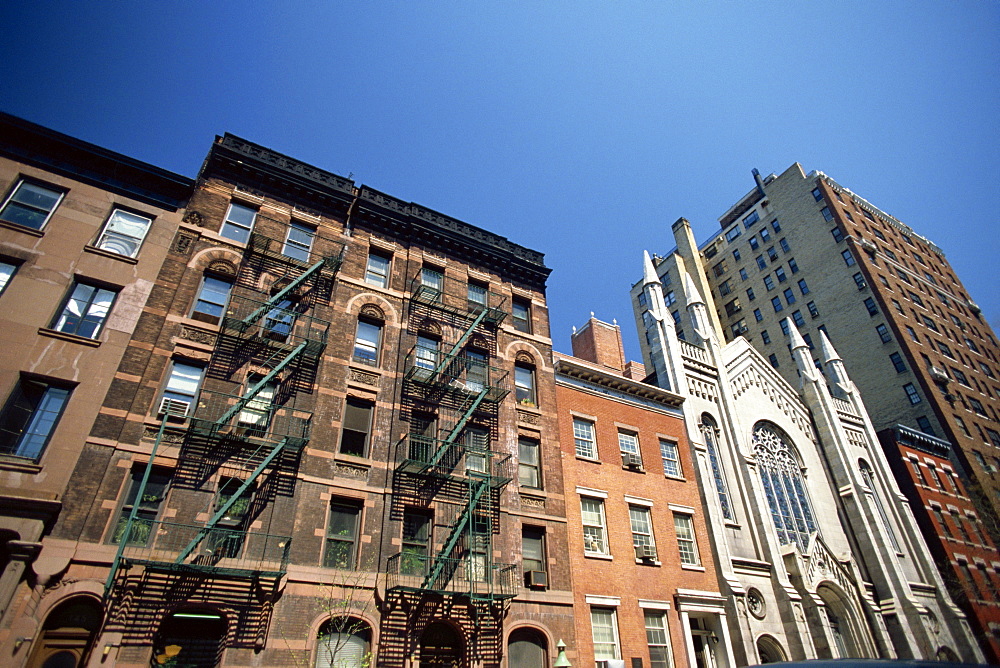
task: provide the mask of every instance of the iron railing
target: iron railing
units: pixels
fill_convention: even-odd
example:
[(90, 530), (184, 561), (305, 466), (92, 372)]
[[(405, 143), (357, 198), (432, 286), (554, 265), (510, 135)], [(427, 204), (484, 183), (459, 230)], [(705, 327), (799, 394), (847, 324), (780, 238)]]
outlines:
[[(436, 557), (404, 552), (389, 556), (387, 563), (387, 589), (402, 589), (420, 591), (428, 590), (437, 592), (468, 595), (473, 598), (492, 599), (511, 598), (515, 596), (519, 587), (516, 564), (494, 562), (485, 555), (471, 555), (465, 558)], [(444, 567), (434, 582), (424, 583), (435, 562), (444, 562)]]

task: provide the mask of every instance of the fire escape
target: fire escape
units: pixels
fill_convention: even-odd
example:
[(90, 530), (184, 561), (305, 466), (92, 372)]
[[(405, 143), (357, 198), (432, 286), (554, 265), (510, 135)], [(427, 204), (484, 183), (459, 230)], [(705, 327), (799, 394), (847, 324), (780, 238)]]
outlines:
[[(291, 524), (274, 511), (275, 498), (292, 496), (299, 456), (310, 438), (314, 382), (319, 361), (326, 344), (329, 322), (316, 317), (326, 306), (343, 257), (343, 245), (316, 237), (312, 246), (322, 245), (327, 254), (298, 253), (296, 258), (285, 253), (289, 245), (256, 232), (250, 236), (196, 404), (164, 398), (158, 407), (162, 420), (150, 459), (151, 463), (167, 432), (173, 434), (182, 447), (171, 483), (172, 501), (179, 495), (201, 500), (193, 504), (178, 503), (188, 522), (154, 521), (136, 516), (141, 503), (135, 503), (123, 531), (105, 590), (112, 621), (118, 620), (126, 640), (148, 641), (169, 602), (197, 600), (238, 618), (229, 646), (262, 647), (281, 578), (286, 572), (291, 543)], [(208, 519), (200, 521), (186, 505), (196, 505), (202, 510), (211, 497)], [(135, 498), (144, 500), (151, 464), (146, 470)], [(256, 528), (273, 524), (285, 532), (278, 534)]]
[[(498, 436), (499, 405), (508, 393), (507, 372), (489, 364), (490, 355), (495, 355), (498, 326), (506, 315), (501, 295), (490, 293), (475, 302), (444, 292), (441, 288), (421, 284), (418, 276), (409, 305), (409, 326), (416, 333), (428, 320), (446, 325), (456, 338), (451, 342), (440, 341), (435, 348), (418, 343), (405, 358), (402, 415), (411, 422), (411, 433), (398, 443), (393, 481), (393, 514), (403, 522), (403, 549), (387, 559), (385, 627), (379, 665), (395, 665), (414, 652), (415, 634), (434, 618), (458, 619), (469, 632), (468, 655), (493, 666), (502, 650), (502, 622), (507, 602), (516, 595), (515, 565), (494, 560), (493, 539), (499, 532), (501, 490), (512, 480), (512, 457), (493, 448)], [(405, 509), (430, 509), (435, 527), (445, 527), (443, 539), (428, 532), (423, 545)], [(418, 414), (434, 415), (435, 429), (418, 430)]]

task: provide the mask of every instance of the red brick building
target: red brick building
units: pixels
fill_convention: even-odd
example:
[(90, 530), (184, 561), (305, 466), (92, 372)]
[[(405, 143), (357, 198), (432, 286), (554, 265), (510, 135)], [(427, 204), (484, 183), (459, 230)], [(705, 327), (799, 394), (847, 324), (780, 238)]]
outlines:
[(572, 570), (577, 644), (567, 652), (574, 665), (586, 666), (595, 661), (619, 660), (657, 668), (708, 665), (706, 653), (728, 653), (727, 630), (693, 462), (680, 409), (682, 397), (643, 382), (642, 365), (625, 365), (619, 327), (591, 319), (573, 337), (574, 356), (555, 353), (556, 392), (569, 539), (569, 561)]
[(1000, 554), (992, 540), (981, 511), (977, 509), (962, 480), (953, 467), (952, 447), (948, 442), (898, 424), (895, 428), (880, 431), (878, 436), (901, 490), (910, 501), (917, 522), (938, 565), (953, 601), (964, 610), (990, 663), (1000, 664)]

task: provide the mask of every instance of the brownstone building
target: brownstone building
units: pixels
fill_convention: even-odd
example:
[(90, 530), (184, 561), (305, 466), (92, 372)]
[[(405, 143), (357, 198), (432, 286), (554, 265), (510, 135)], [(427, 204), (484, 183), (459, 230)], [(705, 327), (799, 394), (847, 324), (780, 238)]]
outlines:
[[(181, 222), (152, 207), (149, 196), (124, 203), (128, 211), (159, 216), (143, 247), (152, 260), (141, 295), (115, 301), (132, 307), (129, 324), (103, 330), (118, 346), (38, 331), (62, 345), (76, 344), (111, 358), (73, 382), (88, 383), (89, 412), (70, 422), (71, 400), (59, 425), (73, 424), (77, 437), (55, 430), (41, 462), (16, 464), (46, 470), (48, 453), (58, 452), (65, 496), (36, 494), (51, 526), (30, 573), (11, 575), (12, 610), (1, 622), (0, 650), (12, 665), (41, 665), (50, 653), (47, 642), (75, 632), (74, 662), (91, 665), (369, 665), (547, 666), (559, 638), (574, 642), (569, 566), (565, 563), (566, 528), (545, 293), (548, 270), (540, 254), (473, 226), (355, 183), (231, 135), (215, 139)], [(81, 258), (122, 263), (93, 241), (103, 220), (96, 216), (90, 233), (59, 241)], [(21, 166), (7, 174), (13, 189)], [(134, 285), (121, 278), (123, 296)]]
[(1000, 665), (1000, 644), (997, 639), (1000, 628), (1000, 579), (996, 574), (1000, 564), (1000, 555), (961, 479), (952, 466), (951, 443), (903, 426), (880, 431), (878, 436), (901, 490), (909, 499), (917, 521), (928, 540), (928, 547), (941, 568), (944, 581), (953, 600), (965, 611), (990, 663)]
[(0, 305), (3, 316), (0, 388), (4, 401), (0, 421), (0, 643), (0, 663), (22, 665), (30, 651), (37, 665), (58, 654), (61, 665), (75, 665), (87, 650), (88, 640), (101, 622), (100, 590), (63, 578), (74, 548), (52, 542), (54, 525), (87, 510), (74, 505), (82, 467), (90, 481), (104, 473), (79, 459), (90, 428), (137, 327), (143, 308), (181, 220), (179, 211), (189, 196), (194, 181), (5, 114), (0, 114)]
[(657, 668), (732, 664), (723, 598), (720, 594), (693, 461), (680, 408), (683, 399), (675, 393), (644, 383), (642, 365), (625, 364), (619, 327), (591, 318), (573, 337), (574, 356), (555, 353), (555, 366), (567, 520), (571, 528), (568, 559), (573, 572), (577, 643), (568, 654), (574, 665), (622, 661), (622, 665), (643, 665)]

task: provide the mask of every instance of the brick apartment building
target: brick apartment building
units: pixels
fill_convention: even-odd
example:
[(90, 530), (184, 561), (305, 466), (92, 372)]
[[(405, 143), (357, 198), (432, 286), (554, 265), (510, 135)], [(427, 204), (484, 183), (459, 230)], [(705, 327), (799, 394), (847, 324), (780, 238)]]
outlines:
[[(897, 486), (859, 394), (836, 350), (821, 331), (818, 336), (819, 360), (813, 360), (809, 344), (790, 321), (787, 340), (799, 376), (791, 386), (743, 336), (725, 343), (715, 312), (713, 293), (701, 290), (688, 271), (696, 269), (684, 248), (694, 246), (689, 224), (683, 218), (673, 225), (680, 251), (661, 261), (658, 267), (645, 255), (643, 279), (634, 292), (648, 367), (656, 384), (683, 397), (685, 424), (696, 461), (710, 543), (724, 601), (736, 665), (817, 658), (931, 658), (976, 661), (982, 657), (964, 616), (951, 600), (909, 508)], [(670, 309), (677, 300), (667, 289), (682, 291), (686, 313), (675, 318)]]
[(901, 490), (908, 498), (934, 558), (941, 568), (943, 579), (954, 600), (965, 612), (990, 664), (1000, 664), (1000, 642), (997, 637), (1000, 626), (1000, 589), (993, 574), (1000, 566), (1000, 552), (987, 531), (960, 477), (953, 468), (949, 442), (903, 426), (881, 430), (878, 435)]
[[(0, 305), (3, 316), (0, 387), (4, 401), (0, 422), (0, 663), (20, 666), (31, 652), (37, 665), (54, 656), (65, 665), (77, 665), (101, 619), (100, 592), (63, 576), (74, 553), (47, 544), (54, 527), (81, 510), (74, 501), (80, 478), (82, 446), (141, 320), (144, 306), (180, 223), (180, 211), (191, 194), (192, 180), (5, 114), (0, 114)], [(93, 469), (86, 478), (102, 475)]]
[[(760, 176), (755, 172), (756, 186), (720, 217), (720, 229), (701, 245), (696, 244), (689, 225), (675, 225), (675, 249), (656, 268), (663, 282), (667, 309), (678, 323), (687, 306), (674, 264), (688, 271), (701, 294), (713, 296), (709, 316), (728, 341), (742, 335), (790, 384), (799, 382), (786, 331), (792, 322), (798, 328), (818, 365), (819, 332), (825, 332), (837, 347), (877, 431), (902, 425), (948, 441), (950, 457), (995, 544), (1000, 537), (1000, 428), (1000, 352), (995, 335), (939, 247), (887, 213), (819, 171), (806, 174), (797, 162), (779, 175)], [(641, 283), (632, 288), (633, 305), (640, 331), (646, 329), (642, 323)], [(646, 362), (653, 353), (648, 342), (640, 340)], [(987, 576), (1000, 583), (1000, 573), (990, 566)], [(680, 337), (691, 333), (681, 323), (677, 327)]]
[[(545, 290), (548, 271), (539, 252), (230, 135), (216, 138), (192, 191), (192, 182), (60, 136), (57, 141), (86, 158), (79, 175), (62, 175), (71, 162), (36, 137), (6, 149), (1, 250), (6, 274), (14, 273), (1, 299), (26, 305), (11, 320), (1, 382), (11, 397), (4, 409), (5, 554), (2, 588), (9, 612), (0, 620), (0, 653), (7, 665), (381, 665), (549, 666), (560, 638), (576, 645)], [(84, 325), (65, 326), (63, 304), (86, 302)], [(137, 216), (153, 221), (136, 256)], [(118, 293), (77, 296), (78, 285)], [(23, 202), (29, 213), (7, 216), (8, 208)]]
[(559, 429), (570, 534), (568, 559), (573, 574), (577, 645), (567, 654), (575, 666), (586, 666), (605, 661), (656, 668), (733, 665), (725, 614), (725, 601), (720, 594), (692, 454), (687, 439), (679, 395), (643, 382), (643, 366), (625, 362), (619, 327), (592, 318), (573, 335), (573, 356), (555, 353), (555, 366)]

